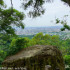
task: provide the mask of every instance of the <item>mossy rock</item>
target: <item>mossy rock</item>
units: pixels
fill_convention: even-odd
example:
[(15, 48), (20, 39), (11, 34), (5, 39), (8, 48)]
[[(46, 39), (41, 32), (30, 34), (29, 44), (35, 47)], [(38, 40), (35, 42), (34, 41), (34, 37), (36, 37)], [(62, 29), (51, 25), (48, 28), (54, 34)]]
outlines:
[(28, 47), (24, 49), (18, 53), (12, 56), (7, 57), (4, 61), (3, 64), (3, 66), (8, 67), (13, 67), (13, 68), (17, 67), (15, 68), (20, 67), (26, 67), (27, 69), (28, 70), (48, 70), (44, 68), (46, 67), (44, 66), (49, 65), (51, 66), (51, 69), (49, 70), (65, 70), (65, 68), (63, 58), (61, 53), (55, 46), (41, 45), (34, 45), (36, 46)]

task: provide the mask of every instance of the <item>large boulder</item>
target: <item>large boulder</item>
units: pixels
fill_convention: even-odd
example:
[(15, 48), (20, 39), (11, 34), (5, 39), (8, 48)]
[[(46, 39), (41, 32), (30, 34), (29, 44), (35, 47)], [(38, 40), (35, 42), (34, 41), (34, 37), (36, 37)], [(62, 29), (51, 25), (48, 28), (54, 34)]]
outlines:
[(65, 70), (65, 68), (63, 58), (61, 53), (55, 46), (51, 46), (45, 45), (47, 46), (41, 45), (34, 45), (36, 46), (28, 47), (24, 49), (20, 52), (12, 56), (6, 58), (3, 63), (3, 66), (8, 67), (13, 67), (13, 70), (17, 70), (14, 68), (20, 67), (18, 68), (22, 67), (27, 69), (28, 70)]

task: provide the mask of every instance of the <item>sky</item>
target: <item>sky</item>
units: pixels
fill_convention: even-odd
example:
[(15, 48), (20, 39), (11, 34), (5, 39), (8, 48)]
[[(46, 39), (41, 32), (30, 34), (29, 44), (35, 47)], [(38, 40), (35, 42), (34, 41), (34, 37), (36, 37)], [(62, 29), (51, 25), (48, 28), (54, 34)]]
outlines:
[[(69, 15), (67, 19), (68, 25), (70, 25), (69, 23), (70, 23), (69, 19), (70, 21), (69, 17), (70, 19), (70, 7), (68, 5), (64, 4), (64, 2), (59, 1), (61, 0), (54, 0), (54, 2), (52, 3), (48, 3), (44, 4), (45, 11), (44, 15), (42, 15), (39, 17), (35, 18), (31, 18), (27, 16), (26, 17), (23, 21), (23, 22), (25, 25), (25, 27), (41, 27), (54, 26), (59, 26), (62, 24), (56, 24), (55, 22), (55, 18), (63, 19), (64, 15)], [(22, 1), (18, 0), (13, 0), (13, 7), (18, 10), (25, 13), (26, 14), (27, 14), (28, 10), (26, 11), (21, 7)], [(6, 3), (8, 8), (11, 7), (10, 0), (4, 0), (5, 4)]]

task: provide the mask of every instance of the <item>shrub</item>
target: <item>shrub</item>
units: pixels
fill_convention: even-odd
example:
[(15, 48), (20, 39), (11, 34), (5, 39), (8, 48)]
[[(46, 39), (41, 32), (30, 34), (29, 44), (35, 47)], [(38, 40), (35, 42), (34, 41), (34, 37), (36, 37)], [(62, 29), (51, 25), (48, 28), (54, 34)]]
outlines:
[(9, 52), (8, 55), (11, 55), (16, 53), (22, 49), (23, 48), (28, 47), (29, 39), (27, 38), (19, 38), (17, 39), (13, 39), (9, 48)]
[(0, 66), (3, 60), (4, 60), (6, 56), (6, 52), (2, 50), (0, 50)]
[(66, 65), (70, 65), (70, 55), (66, 55), (64, 56), (65, 62)]

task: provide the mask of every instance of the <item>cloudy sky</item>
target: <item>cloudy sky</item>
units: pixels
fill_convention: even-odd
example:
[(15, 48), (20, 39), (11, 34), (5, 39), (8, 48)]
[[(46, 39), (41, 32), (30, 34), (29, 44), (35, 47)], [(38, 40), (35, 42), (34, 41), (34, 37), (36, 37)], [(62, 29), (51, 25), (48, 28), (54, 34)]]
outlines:
[[(69, 22), (70, 15), (70, 7), (66, 5), (62, 2), (59, 0), (54, 0), (54, 2), (52, 3), (48, 3), (44, 4), (44, 7), (46, 10), (44, 14), (44, 15), (41, 16), (33, 19), (34, 18), (29, 18), (27, 15), (24, 21), (23, 19), (24, 24), (25, 22), (25, 27), (42, 27), (53, 26), (57, 26), (62, 24), (55, 24), (55, 18), (57, 18), (62, 19), (64, 15), (69, 15), (68, 20), (67, 18), (68, 24), (69, 26), (70, 24), (69, 25), (70, 21)], [(14, 8), (25, 13), (26, 15), (28, 11), (24, 11), (23, 7), (22, 9), (21, 7), (21, 3), (23, 3), (19, 1), (21, 0), (13, 0), (13, 4)], [(10, 7), (11, 6), (10, 1), (11, 0), (4, 0), (8, 7)]]

